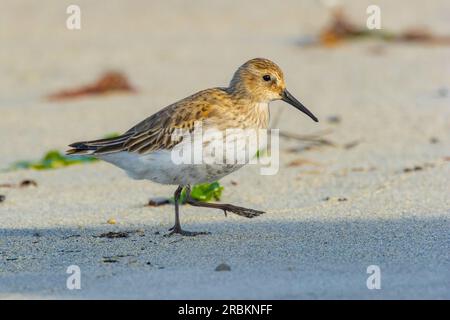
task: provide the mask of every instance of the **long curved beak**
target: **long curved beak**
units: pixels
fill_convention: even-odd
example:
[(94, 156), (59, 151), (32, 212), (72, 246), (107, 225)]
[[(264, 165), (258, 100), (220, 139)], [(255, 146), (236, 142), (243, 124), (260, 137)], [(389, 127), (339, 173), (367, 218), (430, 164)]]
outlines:
[(292, 95), (285, 89), (282, 94), (282, 100), (288, 103), (293, 106), (307, 115), (313, 120), (318, 123), (318, 119), (301, 103)]

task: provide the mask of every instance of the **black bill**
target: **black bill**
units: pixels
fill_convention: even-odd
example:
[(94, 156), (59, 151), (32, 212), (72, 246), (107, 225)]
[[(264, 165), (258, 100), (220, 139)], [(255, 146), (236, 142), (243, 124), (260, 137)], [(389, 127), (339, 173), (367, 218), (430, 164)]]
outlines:
[(285, 89), (282, 94), (282, 100), (288, 103), (296, 108), (306, 114), (312, 119), (316, 122), (318, 122), (318, 119), (301, 103), (292, 95)]

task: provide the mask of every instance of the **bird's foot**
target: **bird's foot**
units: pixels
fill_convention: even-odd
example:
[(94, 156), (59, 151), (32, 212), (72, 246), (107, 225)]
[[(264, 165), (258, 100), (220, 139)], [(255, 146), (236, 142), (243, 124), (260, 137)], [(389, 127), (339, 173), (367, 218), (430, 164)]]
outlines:
[(229, 204), (211, 203), (207, 202), (203, 202), (189, 198), (185, 201), (189, 204), (194, 206), (201, 207), (211, 208), (223, 210), (223, 211), (226, 217), (228, 212), (231, 212), (240, 216), (251, 218), (258, 216), (264, 213), (264, 211), (255, 210), (253, 209), (236, 206)]
[(182, 227), (178, 226), (174, 226), (168, 230), (170, 231), (169, 233), (164, 236), (169, 237), (175, 234), (179, 234), (183, 236), (191, 236), (204, 235), (208, 235), (212, 233), (208, 232), (201, 232), (187, 231), (180, 228)]
[(252, 218), (260, 215), (266, 212), (262, 211), (261, 211), (253, 209), (226, 204), (222, 209), (224, 212), (226, 217), (228, 211), (229, 211), (243, 217)]

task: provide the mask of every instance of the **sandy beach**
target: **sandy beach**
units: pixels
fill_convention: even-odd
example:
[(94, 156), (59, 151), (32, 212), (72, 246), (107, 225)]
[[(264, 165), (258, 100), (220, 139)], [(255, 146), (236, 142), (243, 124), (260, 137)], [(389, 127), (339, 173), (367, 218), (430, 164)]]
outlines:
[[(0, 194), (6, 198), (0, 204), (0, 299), (85, 299), (89, 298), (162, 299), (450, 299), (450, 46), (386, 42), (370, 39), (345, 43), (332, 48), (319, 47), (303, 48), (297, 44), (302, 35), (316, 34), (329, 18), (329, 11), (318, 1), (247, 1), (240, 3), (230, 1), (160, 2), (138, 1), (78, 1), (82, 14), (82, 30), (68, 30), (65, 24), (68, 1), (4, 1), (0, 19), (0, 140), (2, 148), (0, 160), (0, 184)], [(163, 237), (173, 222), (173, 205), (153, 207), (146, 205), (150, 197), (171, 196), (175, 187), (132, 180), (116, 167), (101, 161), (51, 170), (6, 170), (14, 161), (39, 159), (50, 150), (66, 150), (69, 143), (124, 131), (161, 108), (201, 89), (227, 85), (236, 68), (252, 57), (267, 57), (282, 66), (289, 90), (320, 119), (318, 125), (282, 101), (271, 103), (271, 117), (280, 116), (275, 126), (283, 132), (303, 135), (327, 132), (323, 137), (333, 144), (312, 147), (306, 142), (281, 137), (279, 174), (260, 176), (258, 166), (248, 166), (219, 181), (224, 187), (221, 201), (267, 211), (253, 220), (187, 205), (181, 207), (182, 221), (188, 230), (211, 231), (211, 235), (192, 237)], [(443, 0), (426, 1), (378, 1), (382, 11), (382, 29), (398, 32), (412, 26), (425, 26), (438, 35), (450, 34), (450, 2)], [(48, 101), (45, 97), (55, 91), (87, 84), (109, 69), (123, 72), (139, 92), (133, 94), (119, 93), (61, 101)], [(357, 24), (365, 25), (367, 1), (342, 1), (347, 15)], [(381, 289), (369, 290), (366, 285), (368, 265), (381, 267)], [(81, 290), (67, 290), (68, 266), (77, 264), (81, 271)], [(104, 238), (103, 233), (125, 231), (124, 238)], [(24, 180), (34, 180), (38, 186), (14, 187)], [(231, 267), (231, 271), (214, 271), (222, 262)]]

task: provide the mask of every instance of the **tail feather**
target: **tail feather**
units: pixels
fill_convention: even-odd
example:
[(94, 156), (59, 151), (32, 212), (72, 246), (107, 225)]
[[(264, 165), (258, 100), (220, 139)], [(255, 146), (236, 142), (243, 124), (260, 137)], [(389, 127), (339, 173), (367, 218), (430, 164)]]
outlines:
[(80, 142), (76, 142), (69, 145), (72, 149), (70, 149), (65, 153), (68, 155), (92, 155), (120, 151), (121, 147), (126, 143), (132, 134), (125, 134), (118, 137), (101, 139), (97, 140)]

